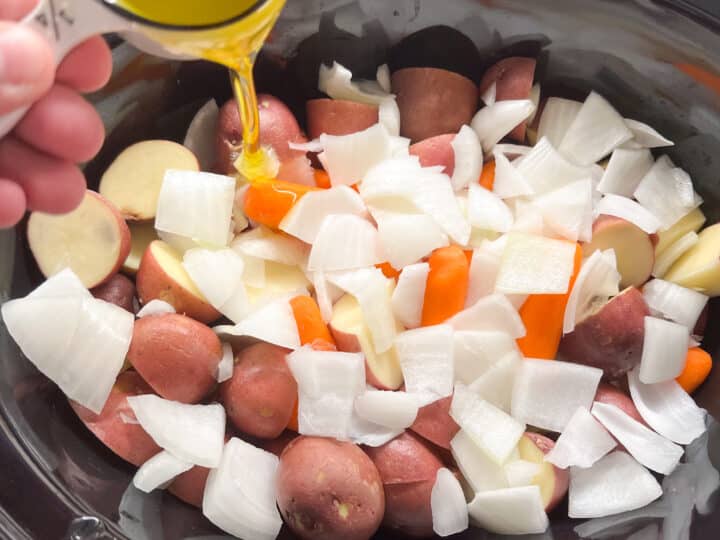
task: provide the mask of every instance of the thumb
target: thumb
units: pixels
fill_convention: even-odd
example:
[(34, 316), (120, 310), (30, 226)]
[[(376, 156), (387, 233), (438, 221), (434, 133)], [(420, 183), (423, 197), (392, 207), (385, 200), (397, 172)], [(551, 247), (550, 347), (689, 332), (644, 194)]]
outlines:
[(23, 106), (30, 105), (49, 90), (54, 80), (55, 66), (53, 51), (45, 39), (39, 34), (28, 28), (16, 23), (0, 22), (0, 114), (4, 114)]

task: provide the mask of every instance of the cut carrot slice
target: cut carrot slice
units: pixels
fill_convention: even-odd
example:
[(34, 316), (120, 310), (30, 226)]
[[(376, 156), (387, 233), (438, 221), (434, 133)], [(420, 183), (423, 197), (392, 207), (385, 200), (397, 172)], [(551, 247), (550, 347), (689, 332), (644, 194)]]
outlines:
[(314, 169), (314, 177), (316, 185), (319, 188), (327, 189), (331, 188), (331, 184), (329, 176), (326, 171), (319, 169)]
[(495, 160), (487, 162), (483, 165), (481, 175), (479, 181), (480, 185), (486, 189), (491, 191), (493, 190), (495, 175)]
[(469, 262), (465, 252), (459, 246), (450, 246), (437, 249), (431, 254), (428, 261), (430, 268), (428, 275), (424, 299), (421, 322), (422, 326), (427, 326), (442, 323), (463, 309), (468, 288), (469, 270)]
[(686, 392), (691, 393), (695, 391), (707, 378), (712, 368), (712, 358), (709, 353), (698, 347), (688, 349), (684, 371), (675, 379)]
[(380, 269), (383, 273), (385, 277), (393, 279), (397, 279), (401, 273), (393, 267), (387, 262), (383, 262), (385, 263), (380, 263), (375, 265), (376, 268)]
[(299, 198), (307, 193), (319, 189), (303, 185), (280, 181), (272, 181), (270, 182), (259, 182), (251, 184), (245, 195), (244, 207), (245, 215), (252, 220), (273, 228), (277, 228), (284, 217)]

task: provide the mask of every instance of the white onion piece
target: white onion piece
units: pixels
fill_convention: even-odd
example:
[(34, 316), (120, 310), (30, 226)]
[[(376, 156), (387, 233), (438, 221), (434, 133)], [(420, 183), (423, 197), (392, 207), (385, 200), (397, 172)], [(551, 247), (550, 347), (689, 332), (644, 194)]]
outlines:
[(390, 93), (391, 91), (391, 77), (390, 70), (388, 64), (379, 65), (376, 71), (376, 80), (378, 84), (385, 92)]
[(480, 97), (485, 106), (490, 106), (496, 104), (497, 92), (497, 83), (493, 82)]
[(292, 150), (307, 152), (317, 153), (322, 152), (324, 148), (322, 143), (321, 143), (320, 139), (316, 139), (304, 143), (300, 143), (289, 141), (287, 146)]
[(493, 154), (499, 153), (507, 156), (511, 156), (515, 157), (519, 156), (523, 156), (529, 153), (532, 149), (532, 147), (524, 145), (513, 144), (507, 143), (500, 143), (494, 146)]
[(266, 260), (265, 268), (266, 272), (265, 286), (261, 288), (250, 287), (246, 287), (247, 295), (253, 312), (276, 300), (299, 295), (306, 296), (309, 294), (308, 289), (310, 283), (305, 274), (299, 267), (284, 265)]
[(617, 148), (612, 154), (600, 182), (597, 187), (598, 191), (605, 194), (610, 193), (626, 197), (631, 197), (642, 179), (652, 167), (654, 162), (652, 155), (647, 149), (629, 149)]
[(476, 133), (470, 126), (463, 125), (450, 143), (454, 154), (454, 170), (451, 179), (451, 183), (454, 190), (459, 191), (467, 186), (476, 182), (480, 176), (483, 164), (483, 151)]
[(354, 403), (355, 411), (361, 418), (385, 427), (399, 430), (407, 428), (414, 423), (418, 410), (418, 403), (412, 395), (405, 392), (369, 390), (356, 398)]
[(391, 301), (393, 312), (397, 320), (406, 328), (410, 329), (420, 327), (427, 278), (429, 271), (429, 264), (425, 262), (406, 266), (402, 270), (398, 278), (397, 284), (392, 294)]
[(698, 319), (709, 299), (706, 295), (670, 282), (660, 279), (654, 279), (645, 284), (643, 288), (643, 296), (646, 302), (651, 309), (660, 313), (667, 318), (685, 326), (690, 332), (694, 329)]
[(591, 92), (568, 129), (558, 148), (561, 153), (580, 165), (592, 165), (610, 153), (616, 148), (633, 137), (633, 134), (627, 126), (623, 118), (606, 99), (595, 92)]
[(502, 152), (494, 152), (495, 168), (495, 173), (493, 185), (493, 192), (499, 197), (503, 199), (529, 195), (533, 194), (533, 189), (524, 177)]
[(523, 156), (517, 165), (517, 169), (530, 186), (534, 192), (539, 194), (556, 189), (574, 181), (585, 179), (592, 176), (592, 167), (576, 166), (560, 154), (547, 138), (541, 138), (527, 155)]
[(362, 354), (321, 351), (315, 351), (308, 346), (287, 355), (287, 363), (298, 384), (298, 412), (299, 434), (332, 437), (343, 440), (348, 439), (351, 428), (354, 399), (365, 390), (365, 368)]
[(603, 370), (573, 363), (532, 359), (525, 359), (517, 369), (512, 394), (512, 416), (518, 420), (539, 428), (562, 433), (578, 407), (584, 407), (589, 410), (592, 404)]
[(308, 246), (299, 240), (272, 231), (266, 227), (262, 226), (243, 233), (236, 236), (232, 243), (232, 249), (248, 256), (292, 266), (306, 264), (308, 253)]
[(217, 367), (216, 376), (217, 383), (221, 383), (232, 378), (234, 367), (234, 354), (231, 345), (228, 343), (223, 343), (222, 347), (223, 349), (223, 355), (221, 360)]
[(193, 467), (193, 464), (179, 459), (175, 457), (167, 451), (161, 451), (146, 461), (137, 471), (133, 478), (133, 485), (138, 489), (146, 493), (149, 493), (156, 489), (161, 487), (169, 482), (179, 475)]
[(321, 270), (325, 271), (344, 270), (366, 267), (383, 262), (385, 258), (382, 251), (377, 230), (371, 223), (364, 219), (352, 214), (332, 214), (325, 217), (310, 252), (307, 266), (309, 270)]
[(390, 136), (394, 137), (398, 137), (400, 133), (400, 124), (401, 120), (399, 107), (394, 97), (390, 96), (379, 103), (378, 113), (379, 123), (385, 127)]
[(582, 102), (556, 97), (549, 97), (546, 102), (542, 112), (538, 126), (537, 140), (541, 140), (544, 136), (553, 146), (558, 147), (562, 141), (569, 127), (575, 119), (582, 106)]
[(495, 406), (506, 412), (510, 412), (511, 408), (511, 403), (514, 381), (517, 370), (523, 360), (522, 356), (517, 351), (513, 351), (498, 360), (484, 373), (478, 378), (470, 384), (469, 388), (476, 393), (483, 399)]
[(478, 379), (501, 360), (512, 354), (518, 354), (518, 349), (515, 340), (506, 333), (497, 331), (456, 331), (453, 336), (454, 342), (454, 372), (455, 380), (469, 385)]
[(129, 396), (127, 400), (141, 426), (159, 446), (181, 460), (209, 468), (217, 467), (220, 462), (225, 432), (225, 410), (220, 404), (200, 405), (191, 405), (164, 399), (152, 394)]
[(92, 295), (82, 283), (78, 276), (68, 267), (53, 275), (47, 279), (25, 297), (28, 299), (53, 298), (66, 298), (73, 297), (81, 299), (92, 299)]
[(337, 136), (323, 134), (319, 137), (324, 149), (318, 156), (329, 176), (333, 186), (342, 185), (352, 185), (358, 183), (373, 166), (391, 157), (393, 151), (391, 136), (383, 125), (376, 124), (364, 130), (349, 135)]
[(656, 232), (660, 229), (661, 225), (660, 221), (648, 210), (638, 203), (629, 198), (624, 197), (612, 194), (606, 194), (599, 202), (596, 206), (596, 213), (618, 217), (630, 222), (634, 224), (647, 233), (652, 234)]
[(225, 532), (244, 540), (275, 540), (282, 526), (282, 520), (276, 505), (276, 478), (279, 459), (274, 455), (234, 437), (228, 441), (222, 453), (222, 460), (217, 468), (210, 471), (205, 488), (202, 506), (203, 515), (215, 525)]
[(653, 128), (647, 124), (631, 119), (626, 118), (625, 123), (634, 135), (632, 141), (644, 148), (654, 148), (671, 146), (675, 145), (672, 141), (664, 137)]
[(698, 235), (693, 230), (684, 235), (667, 247), (656, 257), (652, 272), (652, 275), (658, 278), (662, 278), (676, 261), (686, 252), (696, 244), (698, 243), (699, 239)]
[(554, 236), (554, 233), (546, 228), (542, 214), (539, 208), (529, 201), (517, 198), (514, 202), (514, 209), (515, 221), (512, 230), (515, 232), (525, 233), (538, 236)]
[(661, 224), (661, 230), (666, 230), (691, 211), (702, 203), (702, 199), (695, 193), (690, 176), (680, 168), (671, 168), (666, 161), (658, 160), (642, 180), (634, 192), (634, 196), (640, 204), (646, 208), (657, 217)]
[(158, 200), (155, 228), (159, 231), (170, 233), (213, 246), (222, 247), (227, 246), (234, 202), (236, 182), (234, 178), (215, 174), (191, 171), (167, 170), (164, 177)]
[(219, 117), (219, 107), (213, 98), (202, 106), (197, 112), (190, 123), (184, 139), (183, 145), (191, 151), (197, 157), (201, 170), (208, 171), (213, 169), (216, 164), (216, 136)]
[(545, 512), (540, 490), (537, 485), (502, 489), (477, 493), (468, 506), (469, 513), (474, 522), (490, 532), (513, 535), (534, 534), (544, 533), (549, 525), (548, 517)]
[(374, 447), (382, 446), (404, 432), (404, 429), (398, 429), (390, 428), (365, 420), (356, 413), (352, 414), (348, 430), (348, 436), (349, 440), (356, 444)]
[(450, 442), (450, 448), (454, 459), (464, 478), (470, 485), (475, 492), (488, 491), (508, 487), (507, 480), (503, 467), (491, 460), (488, 456), (473, 440), (465, 431), (460, 430)]
[(520, 459), (510, 461), (504, 465), (504, 471), (507, 478), (509, 487), (518, 487), (531, 485), (533, 483), (533, 479), (540, 471), (540, 464)]
[(266, 265), (264, 260), (256, 257), (252, 257), (235, 250), (243, 260), (244, 265), (242, 275), (242, 282), (249, 287), (262, 288), (266, 287)]
[(525, 430), (525, 425), (490, 403), (482, 399), (471, 390), (461, 383), (456, 383), (450, 410), (450, 415), (480, 448), (497, 464), (504, 464), (516, 447)]
[(593, 213), (592, 196), (593, 187), (590, 178), (573, 182), (539, 196), (533, 200), (533, 205), (540, 210), (545, 223), (557, 234), (568, 240), (575, 242), (579, 239), (586, 242), (591, 240), (592, 217)]
[(154, 299), (146, 304), (137, 312), (136, 317), (141, 318), (149, 316), (167, 313), (176, 313), (175, 308), (170, 304), (164, 301), (158, 299)]
[(461, 484), (451, 471), (443, 467), (437, 471), (435, 482), (431, 491), (431, 509), (433, 530), (438, 536), (443, 537), (459, 533), (467, 529), (469, 525), (468, 510)]
[(688, 328), (680, 324), (653, 317), (645, 316), (644, 321), (644, 334), (642, 354), (639, 373), (640, 381), (646, 384), (653, 384), (675, 379), (683, 370), (688, 346), (689, 332)]
[(389, 350), (392, 346), (396, 331), (396, 324), (393, 313), (391, 299), (392, 291), (390, 287), (392, 281), (385, 277), (378, 268), (366, 268), (358, 270), (331, 274), (326, 277), (329, 281), (356, 298), (361, 308), (365, 322), (370, 332), (375, 351), (381, 353)]
[(449, 241), (447, 236), (431, 216), (424, 214), (404, 213), (373, 209), (372, 214), (377, 224), (381, 249), (390, 265), (394, 268), (402, 268), (417, 262), (428, 255), (434, 250), (448, 245)]
[(472, 119), (471, 124), (479, 139), (485, 152), (490, 152), (499, 141), (530, 116), (535, 109), (531, 100), (503, 100), (497, 101), (479, 110)]
[(528, 99), (533, 103), (534, 110), (528, 118), (526, 123), (531, 124), (537, 115), (540, 102), (541, 94), (541, 87), (539, 83), (537, 83), (532, 86)]
[(323, 271), (315, 271), (312, 276), (312, 280), (315, 297), (324, 322), (329, 323), (332, 318), (333, 305), (344, 293), (340, 288), (333, 284), (328, 282)]
[(602, 458), (591, 467), (586, 469), (574, 467), (570, 469), (569, 507), (568, 514), (570, 518), (590, 518), (607, 516), (640, 508), (650, 503), (662, 495), (662, 489), (653, 476), (631, 456), (623, 452), (615, 451)]
[(585, 468), (589, 467), (616, 447), (617, 443), (607, 431), (590, 413), (585, 407), (578, 407), (571, 417), (551, 450), (546, 454), (544, 459), (559, 468), (578, 467)]
[(452, 394), (454, 377), (453, 372), (453, 329), (448, 325), (436, 325), (406, 331), (395, 337), (394, 345), (404, 378), (406, 391), (411, 394), (429, 395), (439, 399)]
[(447, 322), (456, 330), (497, 331), (503, 332), (514, 338), (524, 337), (525, 333), (525, 327), (516, 309), (503, 294), (493, 294), (481, 298), (474, 304), (450, 318)]
[(662, 474), (670, 474), (678, 464), (683, 452), (682, 448), (646, 427), (615, 406), (598, 402), (594, 402), (592, 410), (592, 414), (627, 450), (639, 463), (652, 470)]
[(319, 71), (318, 82), (318, 89), (333, 99), (345, 100), (372, 105), (379, 105), (389, 95), (383, 92), (369, 92), (370, 86), (364, 84), (362, 90), (358, 84), (352, 82), (352, 72), (337, 62), (333, 62), (333, 66), (329, 68), (325, 65), (321, 63)]
[(465, 308), (469, 307), (476, 303), (479, 299), (494, 292), (497, 275), (500, 265), (500, 257), (486, 247), (486, 242), (483, 242), (480, 247), (474, 250), (469, 269), (467, 297), (466, 295)]
[(514, 232), (508, 235), (508, 241), (502, 256), (495, 286), (496, 292), (508, 294), (562, 294), (568, 291), (569, 281), (573, 271), (575, 251), (576, 247), (574, 243), (521, 233)]
[(504, 233), (511, 229), (513, 222), (513, 214), (506, 204), (494, 193), (488, 190), (476, 183), (469, 185), (468, 208), (468, 217), (470, 224), (474, 227), (481, 229)]
[(653, 384), (643, 384), (639, 378), (639, 369), (637, 368), (627, 374), (631, 396), (640, 414), (650, 427), (663, 436), (678, 444), (688, 444), (705, 432), (705, 411), (697, 406), (694, 400), (674, 380)]

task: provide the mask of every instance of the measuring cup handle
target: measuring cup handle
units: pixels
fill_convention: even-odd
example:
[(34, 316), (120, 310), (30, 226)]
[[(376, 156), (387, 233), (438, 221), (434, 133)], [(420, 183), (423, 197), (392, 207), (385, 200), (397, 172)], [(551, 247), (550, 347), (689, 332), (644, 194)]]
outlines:
[[(96, 0), (41, 0), (31, 13), (18, 23), (22, 25), (33, 29), (45, 37), (53, 49), (57, 64), (78, 44), (92, 35), (109, 32), (124, 30), (130, 28), (130, 23), (113, 13)], [(0, 116), (0, 138), (9, 133), (29, 109), (29, 105)]]

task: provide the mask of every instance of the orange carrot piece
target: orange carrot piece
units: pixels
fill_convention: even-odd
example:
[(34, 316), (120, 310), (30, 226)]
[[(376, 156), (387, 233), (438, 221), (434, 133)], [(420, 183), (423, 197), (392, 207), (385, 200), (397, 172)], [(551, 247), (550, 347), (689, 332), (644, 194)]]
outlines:
[(272, 181), (252, 183), (245, 193), (244, 209), (246, 216), (254, 221), (276, 229), (284, 217), (298, 199), (310, 191), (316, 190), (316, 188), (284, 181)]
[(319, 308), (315, 300), (309, 296), (298, 296), (291, 299), (290, 303), (298, 329), (301, 345), (313, 344), (317, 341), (323, 341), (333, 346), (336, 344), (326, 324), (323, 319)]
[(709, 353), (698, 347), (688, 349), (684, 371), (675, 379), (686, 392), (691, 393), (695, 391), (707, 378), (712, 368), (712, 358)]
[(385, 263), (380, 263), (375, 265), (376, 268), (380, 269), (383, 273), (385, 277), (393, 279), (397, 279), (401, 273), (393, 267), (387, 262), (383, 262)]
[(468, 259), (464, 251), (459, 246), (450, 246), (437, 249), (431, 254), (428, 261), (430, 268), (427, 280), (421, 322), (422, 326), (428, 326), (442, 323), (463, 309), (467, 293), (469, 276), (469, 266)]
[(332, 188), (329, 176), (327, 172), (321, 169), (314, 169), (314, 176), (315, 182), (317, 187), (325, 189)]
[(483, 166), (479, 182), (481, 186), (491, 191), (493, 190), (494, 181), (495, 177), (495, 160), (486, 162)]
[(471, 265), (473, 254), (473, 250), (465, 250), (464, 253), (467, 259), (468, 263), (468, 265)]
[(541, 294), (529, 295), (519, 312), (526, 329), (526, 335), (518, 339), (517, 343), (524, 357), (547, 359), (555, 359), (562, 335), (564, 314), (567, 303), (582, 262), (582, 248), (577, 244), (574, 259), (574, 266), (567, 293), (563, 294)]

